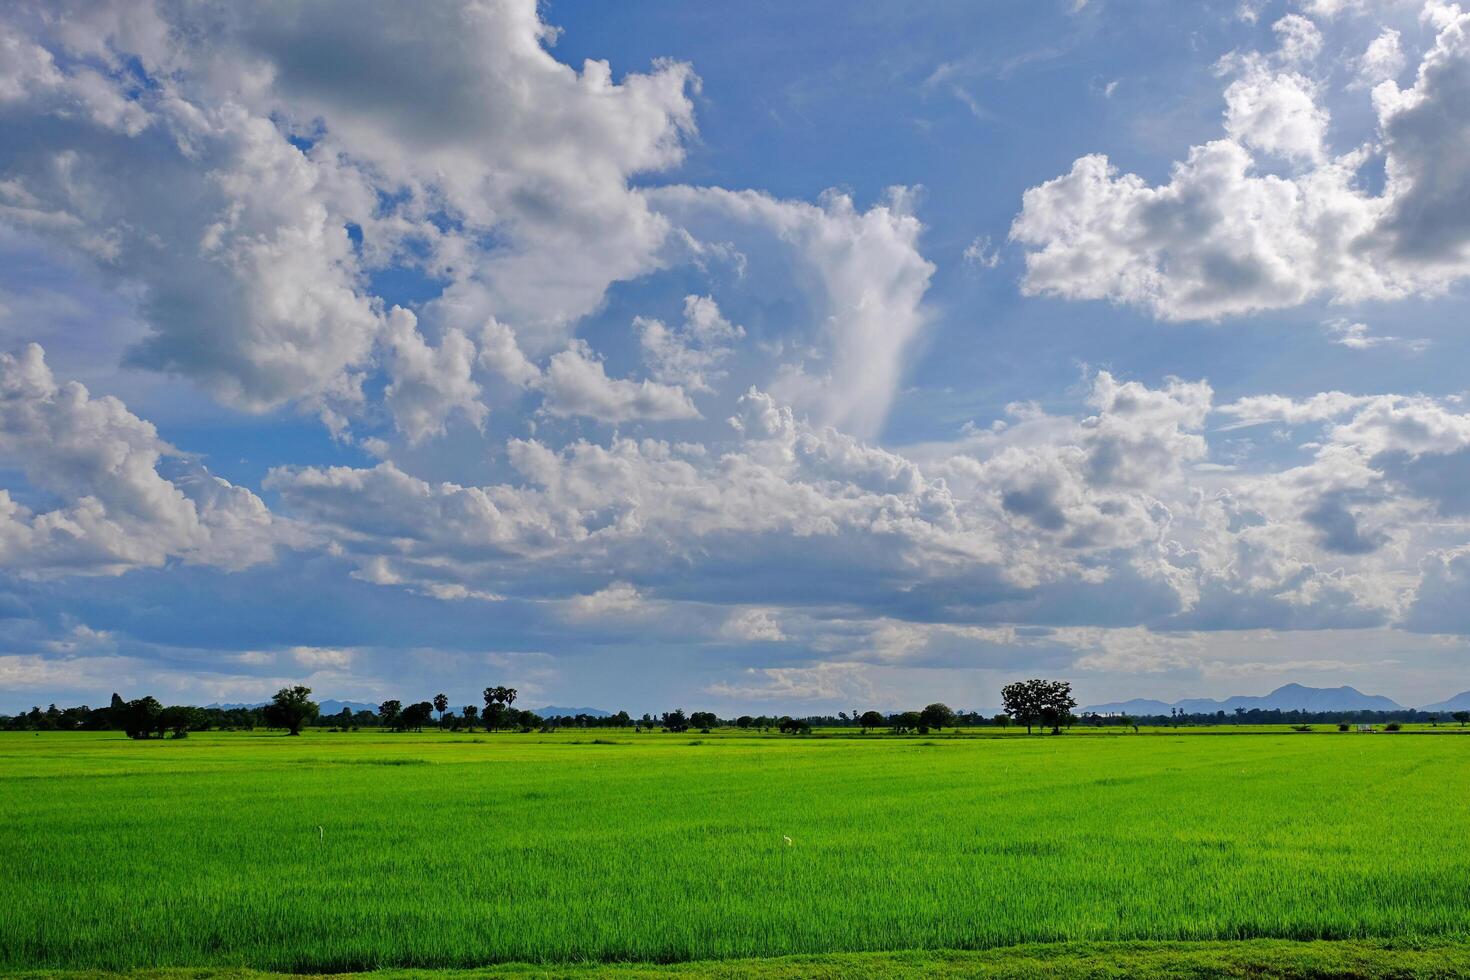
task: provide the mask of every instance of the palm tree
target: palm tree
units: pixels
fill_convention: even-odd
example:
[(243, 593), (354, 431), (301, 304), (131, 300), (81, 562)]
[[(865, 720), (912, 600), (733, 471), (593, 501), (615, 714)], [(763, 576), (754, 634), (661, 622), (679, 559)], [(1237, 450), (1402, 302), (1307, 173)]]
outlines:
[(445, 694), (441, 693), (434, 696), (432, 703), (434, 707), (438, 712), (440, 716), (440, 727), (443, 728), (445, 714), (449, 704), (449, 700)]

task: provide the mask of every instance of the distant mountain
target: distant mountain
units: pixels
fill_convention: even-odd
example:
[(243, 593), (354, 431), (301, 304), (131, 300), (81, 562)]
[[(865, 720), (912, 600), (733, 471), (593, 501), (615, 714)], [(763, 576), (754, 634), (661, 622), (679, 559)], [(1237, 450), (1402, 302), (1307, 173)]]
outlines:
[(1102, 714), (1153, 715), (1168, 714), (1173, 705), (1161, 701), (1150, 699), (1135, 699), (1127, 701), (1103, 704), (1085, 707), (1082, 711)]
[(325, 716), (339, 714), (344, 707), (349, 708), (354, 712), (367, 711), (377, 714), (378, 705), (360, 702), (329, 699), (319, 702), (320, 715)]
[(258, 708), (264, 706), (270, 702), (246, 703), (223, 703), (215, 702), (201, 707), (208, 709), (229, 710)]
[[(1267, 710), (1322, 712), (1337, 711), (1402, 711), (1403, 707), (1385, 696), (1366, 695), (1351, 687), (1327, 688), (1313, 688), (1294, 683), (1285, 685), (1264, 696), (1236, 696), (1222, 700), (1206, 699), (1186, 699), (1171, 704), (1155, 700), (1143, 699), (1087, 707), (1081, 710), (1096, 713), (1168, 714), (1171, 709), (1178, 709), (1187, 714), (1207, 714), (1223, 710), (1228, 715), (1233, 715), (1237, 708), (1247, 711), (1254, 709)], [(1470, 699), (1468, 691), (1462, 698)]]
[(568, 717), (573, 717), (580, 714), (601, 718), (610, 717), (613, 713), (602, 709), (587, 707), (571, 707), (548, 706), (544, 707), (531, 709), (535, 714), (545, 718), (557, 716)]
[(1470, 711), (1470, 690), (1456, 695), (1448, 700), (1425, 706), (1420, 711), (1442, 712), (1457, 711)]

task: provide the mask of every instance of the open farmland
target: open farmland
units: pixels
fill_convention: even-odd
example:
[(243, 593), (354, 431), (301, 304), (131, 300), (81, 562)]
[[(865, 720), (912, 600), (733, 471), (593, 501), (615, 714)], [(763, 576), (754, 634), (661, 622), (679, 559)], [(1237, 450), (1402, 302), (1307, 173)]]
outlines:
[(231, 966), (300, 971), (481, 966), (490, 963), (668, 962), (917, 949), (981, 950), (1023, 943), (1250, 939), (1463, 940), (1470, 922), (1470, 855), (1464, 782), (1470, 737), (1317, 734), (952, 738), (804, 738), (656, 735), (452, 735), (309, 732), (301, 738), (231, 732), (135, 743), (115, 733), (0, 736), (0, 969), (47, 969)]

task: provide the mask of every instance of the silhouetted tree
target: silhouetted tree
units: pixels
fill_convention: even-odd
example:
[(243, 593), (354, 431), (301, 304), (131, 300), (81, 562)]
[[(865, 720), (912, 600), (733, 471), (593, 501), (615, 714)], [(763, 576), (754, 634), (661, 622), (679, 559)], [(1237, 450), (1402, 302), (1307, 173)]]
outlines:
[(869, 710), (862, 713), (858, 720), (859, 725), (864, 733), (868, 731), (882, 727), (885, 724), (886, 720), (882, 714), (875, 710)]
[(164, 707), (150, 695), (126, 703), (121, 710), (121, 726), (127, 736), (133, 739), (147, 739), (159, 728), (158, 723)]
[(920, 713), (916, 711), (908, 711), (893, 715), (889, 720), (894, 733), (901, 734), (917, 730), (922, 724), (922, 719)]
[(462, 710), (466, 725), (469, 730), (473, 732), (475, 721), (478, 716), (479, 708), (475, 705), (466, 705)]
[(402, 711), (402, 703), (398, 700), (389, 700), (380, 704), (378, 714), (381, 724), (385, 727), (390, 727), (396, 730), (400, 728), (400, 722)]
[(688, 730), (689, 723), (684, 711), (681, 709), (677, 709), (672, 712), (663, 713), (661, 719), (663, 727), (669, 732), (683, 732)]
[(1470, 721), (1470, 711), (1457, 711), (1452, 714), (1453, 719), (1459, 723), (1461, 727), (1465, 727)]
[(440, 716), (440, 727), (443, 728), (444, 724), (444, 717), (449, 705), (449, 700), (445, 694), (442, 693), (435, 695), (432, 702), (434, 709), (438, 711)]
[(955, 721), (955, 712), (944, 703), (934, 703), (925, 707), (920, 713), (921, 725), (936, 730), (952, 726)]
[(270, 726), (286, 728), (290, 736), (297, 736), (304, 725), (317, 717), (319, 713), (319, 706), (309, 698), (312, 689), (298, 685), (290, 688), (283, 688), (274, 695), (271, 703), (265, 707), (266, 721)]
[(404, 707), (400, 716), (400, 723), (404, 729), (412, 728), (416, 731), (421, 731), (423, 724), (432, 719), (433, 706), (431, 702), (425, 701), (412, 704)]
[(1002, 700), (1008, 714), (1026, 725), (1029, 734), (1034, 725), (1040, 724), (1051, 728), (1054, 735), (1058, 734), (1061, 726), (1069, 717), (1075, 705), (1069, 682), (1032, 679), (1005, 686), (1002, 691)]
[(714, 713), (706, 711), (695, 711), (689, 717), (689, 721), (691, 726), (706, 732), (713, 728), (718, 726), (718, 718)]
[(793, 718), (788, 716), (784, 716), (780, 719), (779, 726), (779, 730), (784, 734), (796, 735), (809, 734), (811, 730), (811, 724), (803, 719)]

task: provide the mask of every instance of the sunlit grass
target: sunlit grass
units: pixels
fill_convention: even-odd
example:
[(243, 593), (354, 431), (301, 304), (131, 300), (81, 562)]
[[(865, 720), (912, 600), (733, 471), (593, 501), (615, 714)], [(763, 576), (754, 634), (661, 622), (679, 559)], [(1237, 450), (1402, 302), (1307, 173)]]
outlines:
[(1465, 937), (1470, 929), (1470, 855), (1464, 845), (1470, 738), (1327, 734), (1208, 738), (1164, 732), (1146, 736), (966, 739), (753, 738), (585, 733), (562, 735), (200, 734), (183, 741), (130, 742), (116, 734), (0, 735), (0, 968), (246, 965), (283, 971), (475, 965), (493, 962), (668, 961), (913, 948), (971, 949), (1049, 941)]

